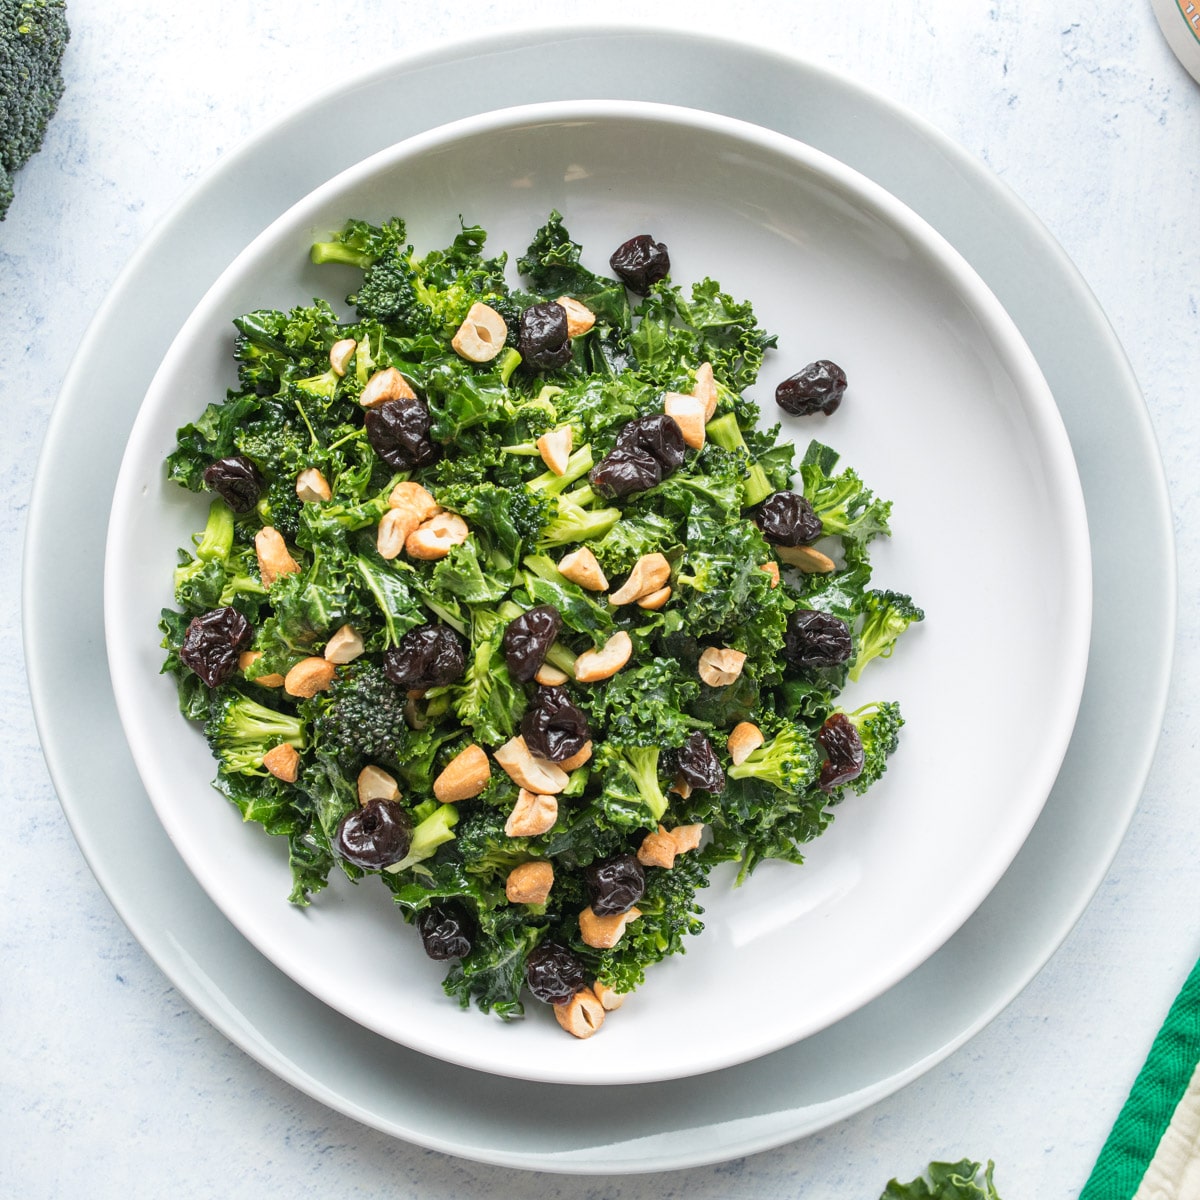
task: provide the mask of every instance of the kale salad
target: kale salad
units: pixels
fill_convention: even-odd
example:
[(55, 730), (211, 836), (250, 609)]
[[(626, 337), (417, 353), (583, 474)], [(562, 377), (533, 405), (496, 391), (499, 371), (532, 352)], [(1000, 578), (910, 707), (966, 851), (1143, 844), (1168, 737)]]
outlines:
[[(587, 1038), (657, 964), (702, 929), (699, 895), (717, 864), (734, 862), (739, 885), (767, 858), (797, 863), (846, 797), (864, 794), (885, 770), (904, 721), (894, 700), (844, 708), (839, 694), (924, 614), (907, 594), (872, 587), (868, 545), (889, 531), (890, 506), (816, 439), (799, 455), (747, 395), (777, 339), (713, 279), (674, 286), (667, 246), (644, 233), (620, 245), (597, 275), (554, 211), (516, 263), (520, 285), (510, 284), (507, 255), (486, 256), (484, 229), (464, 224), (446, 249), (417, 253), (400, 218), (378, 225), (352, 219), (311, 257), (362, 272), (344, 315), (323, 299), (289, 311), (259, 310), (234, 319), (238, 386), (181, 429), (166, 467), (172, 481), (211, 498), (206, 523), (174, 570), (175, 607), (162, 612), (163, 643), (184, 716), (201, 725), (217, 763), (215, 786), (245, 817), (288, 844), (292, 904), (307, 905), (335, 871), (379, 878), (429, 957), (447, 962), (446, 994), (506, 1019), (522, 1016), (526, 994), (550, 1005), (566, 1031)], [(778, 384), (774, 402), (789, 414), (834, 414), (846, 389), (845, 373), (823, 359)]]

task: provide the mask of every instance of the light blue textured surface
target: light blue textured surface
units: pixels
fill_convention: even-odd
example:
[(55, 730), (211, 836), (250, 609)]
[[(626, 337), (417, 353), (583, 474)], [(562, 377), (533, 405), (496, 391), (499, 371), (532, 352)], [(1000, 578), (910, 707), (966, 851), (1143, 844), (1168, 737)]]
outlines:
[[(341, 9), (307, 0), (220, 1), (167, 11), (144, 0), (72, 0), (67, 94), (43, 152), (17, 179), (17, 198), (0, 230), (0, 316), (6, 335), (0, 370), (3, 403), (0, 622), (9, 652), (0, 671), (0, 798), (8, 815), (0, 900), (0, 1193), (24, 1197), (348, 1195), (546, 1197), (876, 1196), (890, 1174), (913, 1175), (929, 1157), (995, 1157), (1003, 1196), (1067, 1197), (1079, 1189), (1170, 1001), (1200, 951), (1193, 855), (1200, 824), (1190, 787), (1195, 768), (1197, 552), (1186, 518), (1197, 497), (1193, 396), (1200, 358), (1195, 240), (1200, 203), (1200, 91), (1171, 57), (1147, 4), (1081, 6), (1077, 18), (1028, 1), (987, 8), (942, 0), (909, 0), (870, 9), (822, 0), (801, 7), (771, 1), (736, 17), (727, 7), (665, 0), (652, 16), (687, 29), (733, 33), (828, 63), (916, 110), (990, 166), (1049, 226), (1095, 291), (1131, 358), (1158, 430), (1178, 521), (1182, 612), (1175, 687), (1156, 766), (1124, 847), (1079, 927), (1030, 987), (982, 1035), (900, 1094), (806, 1141), (737, 1162), (647, 1178), (566, 1179), (466, 1164), (383, 1137), (327, 1110), (262, 1070), (191, 1011), (115, 917), (75, 847), (40, 759), (21, 670), (17, 572), (32, 474), (49, 411), (79, 336), (128, 256), (186, 186), (231, 147), (305, 97), (401, 51), (507, 27), (507, 8), (485, 4), (443, 13), (410, 3), (369, 0)], [(520, 19), (561, 23), (562, 7), (530, 0)], [(639, 6), (621, 1), (580, 19), (637, 19)], [(61, 554), (73, 554), (72, 530), (61, 529)], [(107, 504), (107, 497), (79, 495), (79, 505)]]

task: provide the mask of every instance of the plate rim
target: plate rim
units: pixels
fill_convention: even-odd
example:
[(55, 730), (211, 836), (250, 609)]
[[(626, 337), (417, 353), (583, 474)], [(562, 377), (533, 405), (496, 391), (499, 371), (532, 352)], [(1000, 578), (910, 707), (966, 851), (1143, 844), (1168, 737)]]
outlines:
[[(1150, 666), (1144, 713), (1150, 730), (1126, 763), (1126, 800), (1084, 883), (1071, 896), (1053, 929), (1041, 937), (1034, 958), (962, 1028), (924, 1057), (832, 1107), (807, 1119), (793, 1111), (779, 1130), (764, 1119), (760, 1135), (748, 1131), (739, 1143), (682, 1154), (677, 1151), (625, 1167), (615, 1164), (612, 1145), (589, 1161), (542, 1153), (491, 1154), (397, 1127), (310, 1077), (225, 1010), (205, 992), (205, 982), (156, 931), (135, 930), (136, 920), (87, 836), (85, 814), (62, 795), (67, 771), (55, 759), (57, 728), (49, 701), (54, 690), (49, 665), (32, 651), (45, 644), (36, 612), (34, 579), (45, 572), (35, 536), (46, 507), (47, 449), (60, 443), (67, 417), (61, 394), (52, 414), (35, 478), (25, 549), (23, 626), (28, 675), (35, 717), (49, 767), (77, 842), (115, 908), (162, 969), (211, 1023), (263, 1064), (304, 1091), (359, 1120), (412, 1141), (466, 1157), (549, 1170), (649, 1170), (714, 1161), (789, 1141), (843, 1118), (890, 1093), (954, 1051), (1005, 1006), (1042, 967), (1078, 919), (1110, 865), (1134, 811), (1156, 749), (1172, 664), (1176, 601), (1176, 566), (1165, 480), (1147, 412), (1125, 356), (1097, 302), (1062, 249), (1005, 184), (924, 119), (860, 83), (823, 65), (739, 39), (680, 32), (649, 25), (605, 24), (567, 30), (534, 29), (466, 39), (391, 61), (337, 86), (266, 127), (216, 164), (166, 213), (120, 273), (88, 329), (62, 388), (63, 396), (79, 386), (82, 354), (95, 342), (137, 272), (167, 238), (173, 222), (262, 145), (362, 87), (425, 70), (454, 70), (474, 55), (511, 53), (529, 48), (531, 39), (546, 45), (591, 38), (655, 43), (677, 53), (688, 46), (808, 77), (839, 94), (840, 103), (863, 105), (928, 142), (1022, 225), (1069, 290), (1089, 335), (1101, 336), (1116, 376), (1111, 391), (1122, 395), (1151, 473), (1140, 481), (1147, 489), (1147, 502), (1157, 515), (1160, 643)], [(552, 91), (560, 95), (568, 85), (558, 84)]]

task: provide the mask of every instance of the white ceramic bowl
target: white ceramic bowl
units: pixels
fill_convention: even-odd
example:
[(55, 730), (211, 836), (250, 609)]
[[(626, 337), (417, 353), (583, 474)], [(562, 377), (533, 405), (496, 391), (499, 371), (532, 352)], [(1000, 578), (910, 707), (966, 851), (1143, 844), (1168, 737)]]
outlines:
[[(384, 1036), (448, 1061), (513, 1077), (573, 1083), (626, 1083), (694, 1075), (761, 1055), (828, 1026), (905, 977), (961, 925), (1001, 876), (1037, 818), (1067, 746), (1083, 685), (1090, 628), (1090, 567), (1083, 500), (1065, 429), (1032, 356), (998, 302), (954, 250), (898, 200), (835, 160), (775, 133), (711, 114), (651, 104), (583, 101), (504, 110), (421, 134), (342, 173), (285, 213), (238, 257), (193, 312), (158, 370), (132, 432), (113, 499), (106, 567), (106, 630), (115, 697), (137, 766), (164, 826), (200, 883), (249, 941), (312, 994)], [(536, 1001), (524, 1022), (504, 1025), (446, 1000), (439, 986), (443, 968), (427, 959), (378, 882), (353, 887), (340, 878), (305, 911), (289, 907), (286, 847), (241, 820), (209, 785), (215, 770), (202, 736), (178, 715), (172, 681), (160, 673), (158, 611), (170, 603), (174, 554), (204, 522), (205, 501), (166, 483), (162, 465), (177, 429), (233, 383), (230, 318), (244, 311), (343, 296), (354, 277), (340, 268), (310, 266), (307, 248), (352, 217), (404, 216), (418, 250), (447, 244), (461, 216), (489, 230), (488, 250), (517, 256), (551, 208), (558, 208), (593, 269), (604, 270), (608, 251), (636, 231), (668, 242), (677, 283), (708, 275), (753, 303), (764, 326), (781, 334), (756, 394), (773, 421), (773, 384), (814, 358), (831, 357), (847, 369), (852, 389), (835, 417), (783, 421), (801, 449), (813, 435), (835, 446), (878, 493), (894, 500), (892, 541), (874, 544), (875, 584), (909, 590), (928, 613), (889, 660), (872, 664), (845, 702), (899, 698), (908, 722), (888, 775), (865, 797), (847, 800), (802, 867), (767, 862), (737, 891), (721, 870), (704, 896), (707, 928), (684, 956), (655, 968), (642, 989), (587, 1043), (570, 1040)]]

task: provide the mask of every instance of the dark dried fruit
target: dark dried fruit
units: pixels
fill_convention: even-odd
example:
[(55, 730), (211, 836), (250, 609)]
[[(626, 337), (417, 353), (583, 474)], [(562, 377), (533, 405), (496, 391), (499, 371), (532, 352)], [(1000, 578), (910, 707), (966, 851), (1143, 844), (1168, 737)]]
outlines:
[(556, 763), (563, 762), (579, 752), (591, 738), (587, 719), (583, 712), (573, 704), (563, 687), (541, 687), (522, 718), (521, 731), (529, 750), (535, 755)]
[(264, 480), (253, 462), (245, 456), (237, 455), (215, 461), (206, 468), (203, 475), (205, 486), (220, 496), (232, 511), (238, 514), (250, 512), (258, 502), (265, 485)]
[(379, 870), (402, 860), (408, 853), (411, 845), (413, 825), (410, 816), (401, 804), (391, 800), (376, 799), (346, 815), (339, 824), (333, 840), (333, 847), (336, 853), (352, 864), (366, 870)]
[(566, 311), (561, 305), (552, 302), (532, 306), (523, 310), (520, 317), (518, 337), (518, 346), (524, 365), (537, 370), (552, 370), (564, 366), (571, 358), (572, 352), (568, 331)]
[(539, 944), (530, 951), (526, 959), (525, 974), (527, 984), (534, 997), (548, 1004), (561, 1004), (567, 1002), (586, 986), (585, 967), (581, 960), (565, 946), (558, 942), (548, 941)]
[(664, 413), (654, 413), (627, 423), (618, 434), (615, 446), (617, 450), (640, 452), (650, 455), (659, 463), (663, 479), (673, 473), (684, 461), (686, 446), (680, 426), (672, 417)]
[(839, 407), (847, 386), (847, 378), (840, 366), (830, 360), (819, 360), (809, 364), (800, 371), (781, 382), (776, 389), (775, 398), (778, 405), (791, 415), (811, 415), (819, 412), (830, 415)]
[(466, 664), (464, 647), (458, 636), (447, 626), (431, 624), (417, 627), (407, 632), (396, 646), (385, 652), (383, 666), (384, 675), (396, 686), (410, 690), (423, 690), (448, 684), (463, 676)]
[(758, 507), (756, 520), (766, 541), (783, 546), (810, 545), (821, 537), (823, 530), (822, 522), (807, 499), (800, 493), (781, 491), (770, 496)]
[(562, 625), (561, 615), (553, 605), (546, 604), (533, 607), (509, 623), (503, 637), (503, 649), (510, 676), (521, 682), (530, 682), (544, 663), (546, 654), (558, 636)]
[(441, 961), (453, 958), (462, 958), (471, 952), (475, 933), (474, 923), (457, 904), (447, 904), (430, 906), (421, 911), (415, 922), (426, 954), (432, 959)]
[(210, 687), (216, 687), (225, 682), (236, 669), (240, 652), (248, 646), (253, 636), (251, 628), (244, 616), (231, 606), (207, 612), (192, 619), (185, 632), (179, 654), (180, 660)]
[(600, 916), (618, 915), (627, 912), (644, 894), (646, 881), (644, 868), (634, 855), (622, 854), (590, 865), (584, 872), (593, 912)]
[(417, 398), (388, 400), (367, 411), (365, 425), (369, 442), (381, 459), (396, 470), (404, 470), (429, 464), (438, 457), (438, 448), (429, 438), (430, 414), (425, 403)]
[(803, 668), (820, 668), (836, 666), (848, 660), (853, 650), (852, 636), (846, 623), (834, 615), (813, 610), (798, 610), (789, 615), (785, 636), (784, 655), (793, 665)]
[(655, 242), (649, 234), (634, 236), (616, 249), (610, 258), (610, 267), (630, 290), (640, 295), (645, 295), (653, 284), (666, 277), (670, 270), (670, 261), (666, 244)]
[(589, 482), (598, 493), (609, 498), (621, 497), (657, 486), (662, 480), (662, 468), (657, 459), (644, 452), (614, 449), (599, 462), (589, 473)]
[(819, 782), (821, 788), (830, 791), (858, 777), (862, 772), (865, 758), (863, 746), (857, 729), (844, 713), (835, 713), (824, 722), (817, 735), (828, 757), (822, 767)]
[(694, 731), (678, 753), (678, 771), (693, 788), (704, 790), (714, 794), (719, 793), (724, 789), (726, 781), (724, 771), (708, 738), (701, 731)]

